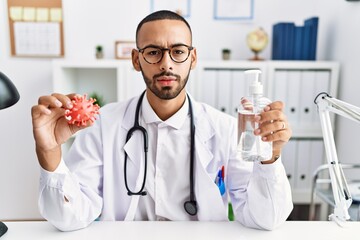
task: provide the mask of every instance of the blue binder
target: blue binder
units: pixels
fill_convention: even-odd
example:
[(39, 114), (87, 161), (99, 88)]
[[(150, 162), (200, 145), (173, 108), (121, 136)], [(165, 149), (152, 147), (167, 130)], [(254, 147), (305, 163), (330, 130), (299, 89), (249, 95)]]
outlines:
[(282, 23), (278, 23), (273, 26), (272, 50), (272, 59), (275, 60), (288, 60), (292, 59), (293, 53), (293, 49), (294, 27), (294, 23), (290, 23), (284, 22)]
[(300, 26), (302, 27), (295, 27), (294, 34), (294, 55), (293, 60), (302, 60), (302, 51), (303, 39), (304, 27)]
[(319, 17), (312, 17), (304, 21), (304, 26), (295, 26), (294, 23), (288, 22), (281, 22), (273, 25), (272, 54), (272, 59), (277, 60), (316, 60), (317, 35), (318, 29), (318, 25)]
[(309, 37), (308, 35), (309, 46), (308, 59), (306, 60), (316, 60), (317, 39), (318, 26), (319, 18), (317, 17), (311, 17), (313, 18), (306, 19), (304, 23), (305, 27), (309, 27)]

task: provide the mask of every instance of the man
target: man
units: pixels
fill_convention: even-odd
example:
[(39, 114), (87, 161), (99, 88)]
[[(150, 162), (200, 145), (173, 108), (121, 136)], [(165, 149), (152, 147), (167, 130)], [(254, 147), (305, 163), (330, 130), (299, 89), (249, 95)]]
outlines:
[[(253, 131), (264, 140), (273, 142), (273, 155), (271, 159), (253, 164), (237, 158), (236, 146), (237, 130), (236, 119), (220, 112), (207, 105), (199, 103), (186, 94), (185, 86), (191, 69), (195, 67), (197, 60), (196, 49), (192, 47), (192, 33), (189, 25), (182, 17), (169, 11), (160, 11), (151, 14), (142, 20), (138, 26), (136, 34), (137, 50), (132, 50), (132, 60), (134, 68), (142, 73), (146, 86), (145, 94), (122, 103), (111, 103), (102, 108), (99, 118), (93, 125), (90, 121), (87, 126), (69, 125), (64, 117), (64, 107), (72, 108), (71, 100), (75, 95), (54, 94), (40, 97), (38, 105), (32, 108), (33, 129), (38, 159), (42, 168), (41, 172), (39, 206), (41, 214), (56, 227), (65, 231), (79, 229), (87, 226), (96, 219), (105, 220), (193, 220), (226, 221), (228, 203), (231, 199), (236, 219), (246, 226), (265, 229), (272, 229), (285, 221), (292, 209), (291, 193), (284, 168), (279, 157), (282, 148), (290, 138), (291, 134), (286, 118), (282, 112), (282, 102), (275, 102), (268, 105), (257, 119), (261, 127)], [(62, 160), (61, 145), (75, 133), (81, 129), (65, 160)], [(144, 151), (146, 135), (148, 139), (148, 153)], [(132, 132), (133, 123), (140, 125)], [(189, 169), (193, 177), (189, 179)]]

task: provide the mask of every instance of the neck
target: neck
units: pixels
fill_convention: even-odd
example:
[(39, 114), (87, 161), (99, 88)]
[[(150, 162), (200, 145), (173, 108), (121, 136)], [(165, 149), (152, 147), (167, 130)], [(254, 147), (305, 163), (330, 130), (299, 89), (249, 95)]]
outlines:
[(150, 105), (159, 118), (164, 121), (171, 117), (172, 116), (182, 107), (184, 103), (186, 98), (186, 94), (185, 90), (182, 90), (181, 92), (176, 98), (169, 100), (160, 99), (149, 90), (147, 90), (146, 96)]

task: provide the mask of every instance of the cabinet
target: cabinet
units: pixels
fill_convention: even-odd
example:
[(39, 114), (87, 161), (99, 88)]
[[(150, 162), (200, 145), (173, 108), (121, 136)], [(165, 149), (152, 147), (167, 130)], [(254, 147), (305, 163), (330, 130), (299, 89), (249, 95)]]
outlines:
[[(293, 132), (292, 140), (284, 147), (282, 158), (292, 187), (294, 204), (306, 204), (310, 202), (311, 179), (316, 167), (323, 163), (325, 155), (319, 118), (313, 100), (319, 92), (326, 92), (337, 98), (337, 89), (339, 73), (339, 66), (338, 62), (302, 61), (199, 61), (198, 66), (190, 75), (187, 87), (188, 91), (198, 100), (209, 104), (220, 110), (237, 117), (236, 110), (242, 96), (246, 96), (248, 84), (243, 73), (247, 69), (259, 69), (263, 72), (261, 81), (264, 85), (265, 96), (273, 100), (282, 100), (285, 104), (284, 111), (287, 116)], [(90, 93), (94, 91), (104, 96), (105, 102), (121, 101), (139, 94), (145, 87), (141, 74), (133, 69), (130, 61), (106, 60), (87, 62), (70, 62), (56, 59), (53, 63), (54, 83), (54, 91), (64, 93), (76, 92), (81, 93)]]

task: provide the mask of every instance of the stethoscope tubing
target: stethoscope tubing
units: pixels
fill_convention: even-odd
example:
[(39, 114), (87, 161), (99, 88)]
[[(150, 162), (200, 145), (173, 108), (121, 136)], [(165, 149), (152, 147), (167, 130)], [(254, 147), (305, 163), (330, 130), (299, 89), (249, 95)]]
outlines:
[[(140, 96), (136, 107), (135, 118), (133, 127), (129, 129), (126, 138), (127, 143), (135, 131), (139, 131), (143, 134), (144, 146), (144, 173), (142, 185), (139, 191), (135, 192), (131, 191), (128, 186), (127, 177), (127, 160), (128, 156), (125, 150), (124, 169), (124, 176), (125, 186), (127, 190), (127, 194), (130, 196), (135, 195), (139, 195), (144, 196), (148, 193), (144, 191), (146, 179), (147, 171), (147, 164), (148, 142), (148, 135), (146, 129), (139, 124), (139, 119), (140, 109), (144, 95), (145, 95), (146, 91), (144, 91)], [(191, 215), (197, 215), (197, 204), (195, 199), (194, 186), (194, 171), (195, 139), (195, 126), (193, 116), (193, 110), (191, 101), (189, 96), (187, 95), (189, 103), (190, 121), (191, 126), (190, 127), (191, 140), (190, 143), (190, 171), (189, 175), (190, 179), (190, 200), (184, 203), (184, 207), (186, 212)]]

